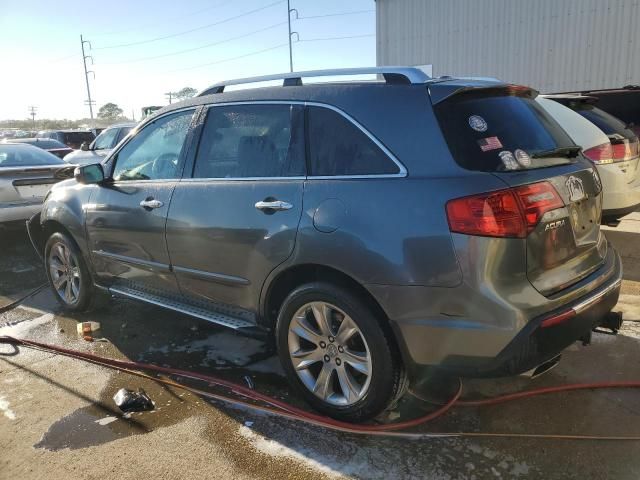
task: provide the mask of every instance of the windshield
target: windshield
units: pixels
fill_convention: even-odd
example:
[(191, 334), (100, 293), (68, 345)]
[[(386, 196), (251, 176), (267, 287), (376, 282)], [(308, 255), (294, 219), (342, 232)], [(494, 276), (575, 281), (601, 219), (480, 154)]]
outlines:
[(572, 141), (552, 117), (529, 96), (517, 95), (509, 91), (494, 91), (489, 92), (485, 91), (474, 91), (457, 94), (435, 106), (435, 111), (448, 145), (456, 162), (465, 169), (490, 172), (533, 169), (570, 163), (577, 153), (568, 147), (575, 147)]
[(64, 140), (65, 144), (77, 149), (85, 142), (90, 143), (94, 140), (94, 136), (92, 132), (87, 131), (87, 132), (63, 132)]
[(8, 144), (4, 145), (0, 145), (0, 167), (17, 167), (28, 166), (51, 165), (63, 165), (66, 163), (54, 155), (44, 150), (28, 145), (13, 145)]

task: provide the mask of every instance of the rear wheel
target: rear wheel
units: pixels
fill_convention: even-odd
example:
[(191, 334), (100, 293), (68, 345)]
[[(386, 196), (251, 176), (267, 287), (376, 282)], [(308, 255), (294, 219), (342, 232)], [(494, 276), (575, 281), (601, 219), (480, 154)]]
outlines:
[(46, 272), (52, 289), (58, 302), (68, 311), (85, 311), (89, 306), (92, 298), (93, 288), (91, 277), (83, 257), (75, 242), (66, 235), (60, 232), (55, 232), (48, 240), (45, 247)]
[(405, 384), (405, 374), (393, 343), (383, 329), (375, 313), (355, 295), (325, 283), (312, 283), (297, 288), (285, 300), (280, 311), (276, 328), (278, 353), (283, 367), (291, 382), (314, 408), (334, 418), (347, 421), (362, 421), (374, 417), (392, 405)]

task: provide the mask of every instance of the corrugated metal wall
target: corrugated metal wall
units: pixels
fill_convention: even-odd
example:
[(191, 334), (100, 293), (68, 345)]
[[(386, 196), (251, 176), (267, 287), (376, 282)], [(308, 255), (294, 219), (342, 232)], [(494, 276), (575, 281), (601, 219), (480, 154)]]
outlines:
[(529, 85), (543, 92), (553, 92), (618, 87), (630, 84), (640, 84), (640, 0), (377, 0), (377, 65), (414, 65), (433, 64), (433, 75), (493, 76), (509, 82)]

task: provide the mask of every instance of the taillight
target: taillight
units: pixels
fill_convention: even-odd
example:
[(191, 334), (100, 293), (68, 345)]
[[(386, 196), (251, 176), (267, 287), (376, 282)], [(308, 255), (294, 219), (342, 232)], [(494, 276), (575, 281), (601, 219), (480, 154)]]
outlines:
[(623, 140), (612, 140), (611, 142), (614, 162), (620, 162), (630, 160), (638, 156), (638, 140), (630, 141), (627, 139)]
[(613, 149), (611, 143), (607, 142), (608, 143), (601, 144), (583, 151), (584, 155), (595, 164), (606, 164), (613, 163)]
[(563, 207), (564, 203), (552, 185), (546, 181), (533, 184), (452, 200), (447, 203), (446, 208), (449, 226), (451, 232), (482, 236), (525, 238), (536, 226), (543, 215), (548, 211)]

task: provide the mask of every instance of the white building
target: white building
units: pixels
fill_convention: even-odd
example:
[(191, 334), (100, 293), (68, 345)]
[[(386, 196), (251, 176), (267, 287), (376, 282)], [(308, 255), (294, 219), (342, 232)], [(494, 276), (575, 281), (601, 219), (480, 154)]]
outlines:
[(433, 65), (433, 75), (489, 76), (510, 82), (532, 86), (542, 92), (555, 92), (611, 88), (640, 83), (640, 0), (376, 0), (377, 34), (377, 65)]

